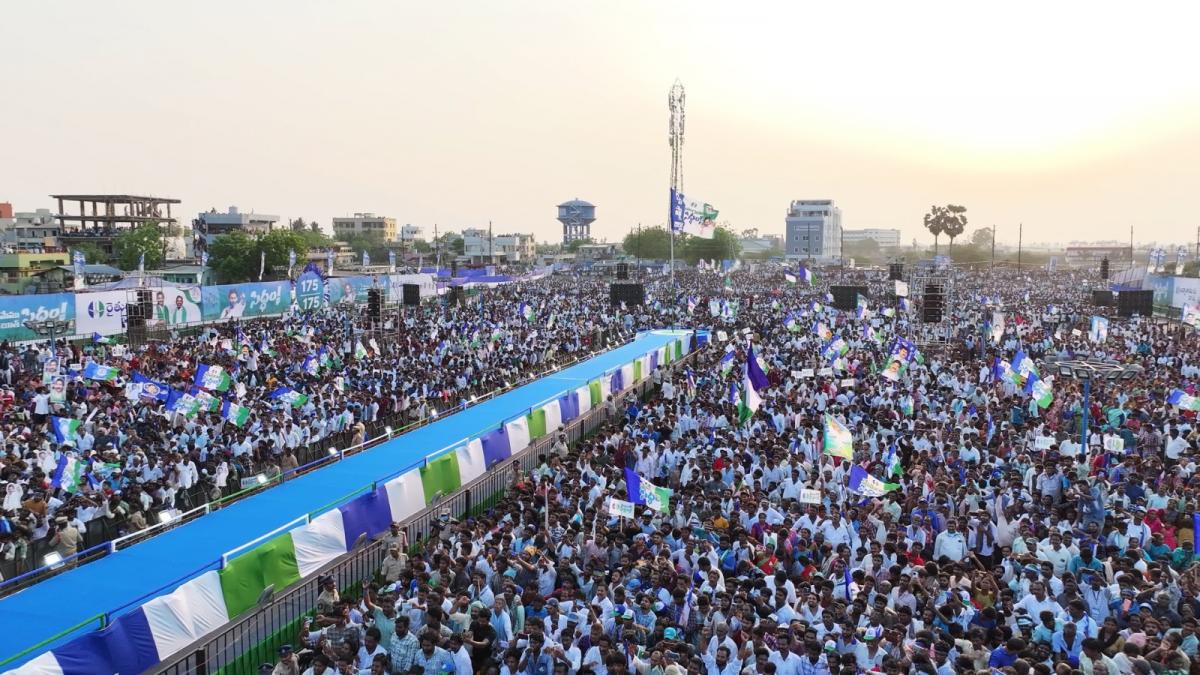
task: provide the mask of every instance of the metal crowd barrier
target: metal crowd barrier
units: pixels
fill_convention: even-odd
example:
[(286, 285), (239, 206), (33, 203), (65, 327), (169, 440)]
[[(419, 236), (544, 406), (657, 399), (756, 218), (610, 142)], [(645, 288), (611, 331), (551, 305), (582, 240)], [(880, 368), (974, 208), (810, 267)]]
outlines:
[[(441, 419), (462, 409), (456, 404), (436, 414), (404, 425), (405, 413), (395, 413), (384, 419), (364, 423), (366, 441), (351, 446), (352, 432), (341, 432), (295, 449), (298, 465), (271, 477), (252, 472), (244, 475), (231, 473), (225, 493), (215, 501), (206, 499), (207, 488), (201, 484), (180, 492), (176, 498), (177, 513), (160, 521), (158, 512), (147, 513), (148, 528), (128, 533), (129, 519), (99, 517), (87, 523), (87, 532), (82, 538), (83, 547), (75, 554), (49, 565), (39, 563), (53, 549), (45, 539), (30, 542), (23, 555), (10, 560), (0, 560), (0, 597), (5, 597), (60, 573), (100, 558), (224, 507), (258, 492), (375, 446), (399, 435)], [(477, 405), (519, 387), (631, 342), (634, 337), (609, 346), (607, 333), (600, 348), (559, 364), (548, 370), (527, 377), (473, 399), (467, 406)], [(240, 478), (250, 478), (262, 475), (262, 482), (242, 488), (237, 484)]]
[[(362, 581), (375, 578), (386, 552), (384, 542), (375, 540), (335, 561), (321, 571), (275, 594), (273, 598), (215, 633), (203, 638), (147, 672), (174, 675), (205, 675), (219, 671), (224, 675), (253, 674), (261, 663), (275, 662), (278, 646), (295, 643), (301, 621), (314, 610), (318, 593), (317, 576), (330, 575), (345, 592), (342, 597), (357, 597)], [(605, 404), (600, 406), (531, 443), (529, 447), (497, 465), (480, 477), (424, 509), (401, 524), (413, 548), (417, 547), (443, 509), (459, 519), (484, 513), (505, 495), (512, 477), (511, 466), (515, 460), (526, 474), (538, 466), (540, 457), (546, 453), (561, 433), (572, 447), (609, 420)], [(652, 375), (612, 396), (618, 402), (632, 393), (643, 399), (654, 386)], [(680, 360), (666, 365), (669, 372), (701, 351), (693, 349)], [(614, 416), (625, 415), (619, 403)]]

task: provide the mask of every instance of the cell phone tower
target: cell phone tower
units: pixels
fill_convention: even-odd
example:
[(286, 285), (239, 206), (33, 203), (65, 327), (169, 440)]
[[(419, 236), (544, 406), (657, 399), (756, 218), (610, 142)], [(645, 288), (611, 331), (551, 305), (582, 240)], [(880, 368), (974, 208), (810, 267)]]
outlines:
[[(685, 119), (685, 90), (680, 80), (676, 79), (669, 92), (668, 100), (669, 116), (669, 141), (672, 151), (671, 184), (672, 195), (683, 195), (683, 176), (682, 153), (684, 141)], [(674, 200), (672, 200), (668, 221), (670, 248), (670, 276), (673, 283), (674, 278)]]

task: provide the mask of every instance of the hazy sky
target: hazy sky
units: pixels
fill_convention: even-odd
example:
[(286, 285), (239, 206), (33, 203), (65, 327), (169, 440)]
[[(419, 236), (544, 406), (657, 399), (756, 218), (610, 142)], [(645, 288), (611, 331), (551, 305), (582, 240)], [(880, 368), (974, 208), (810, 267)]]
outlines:
[(1132, 224), (1140, 241), (1195, 241), (1200, 173), (1200, 48), (1197, 3), (842, 3), (471, 1), (465, 2), (129, 1), (115, 2), (6, 2), (0, 45), (1, 198), (21, 210), (52, 206), (54, 192), (115, 192), (177, 196), (187, 219), (199, 210), (229, 206), (321, 221), (356, 211), (383, 213), (428, 229), (487, 225), (558, 239), (555, 204), (577, 196), (597, 204), (596, 238), (619, 239), (636, 223), (660, 224), (666, 214), (670, 159), (667, 138), (666, 92), (677, 76), (687, 87), (685, 192), (715, 205), (732, 226), (779, 233), (791, 199), (834, 198), (848, 227), (899, 227), (906, 241), (923, 234), (920, 218), (933, 202), (967, 205), (971, 227), (996, 223), (1001, 241), (1014, 241), (1021, 220), (1027, 241), (1111, 238), (1125, 242)]

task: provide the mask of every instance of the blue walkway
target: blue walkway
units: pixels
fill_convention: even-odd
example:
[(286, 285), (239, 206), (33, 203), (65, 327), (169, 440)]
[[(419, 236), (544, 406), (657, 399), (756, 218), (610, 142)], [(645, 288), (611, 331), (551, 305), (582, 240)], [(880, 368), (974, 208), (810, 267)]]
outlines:
[[(192, 576), (218, 567), (221, 555), (374, 481), (390, 477), (421, 463), (431, 453), (449, 449), (549, 401), (676, 339), (682, 334), (662, 331), (645, 334), (628, 344), (423, 427), (337, 463), (289, 481), (134, 546), (49, 579), (0, 601), (0, 612), (5, 630), (0, 631), (0, 660), (100, 614), (122, 615), (152, 598), (170, 592)], [(42, 647), (21, 660), (5, 665), (5, 670), (99, 626), (95, 623)]]

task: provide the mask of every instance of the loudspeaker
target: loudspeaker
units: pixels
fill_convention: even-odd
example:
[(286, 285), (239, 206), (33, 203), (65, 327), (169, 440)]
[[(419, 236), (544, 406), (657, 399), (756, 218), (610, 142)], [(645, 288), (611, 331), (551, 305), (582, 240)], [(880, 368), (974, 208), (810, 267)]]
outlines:
[(923, 289), (922, 300), (923, 304), (922, 309), (922, 322), (927, 323), (937, 323), (941, 322), (944, 314), (945, 294), (944, 286), (940, 283), (927, 283)]
[(1093, 290), (1092, 295), (1093, 305), (1100, 307), (1111, 307), (1113, 304), (1113, 292), (1106, 290)]
[(453, 306), (462, 304), (463, 300), (463, 287), (459, 286), (451, 286), (450, 289), (448, 303)]
[(635, 283), (614, 283), (610, 285), (610, 303), (613, 305), (618, 305), (623, 301), (627, 307), (644, 304), (645, 298), (644, 285)]
[(369, 319), (373, 322), (379, 322), (381, 318), (382, 300), (382, 293), (380, 289), (371, 288), (367, 290), (368, 301), (367, 306)]
[(1101, 259), (1100, 269), (1101, 280), (1107, 280), (1109, 277), (1109, 261), (1107, 257)]
[(868, 291), (867, 286), (831, 286), (830, 291), (833, 297), (833, 305), (835, 309), (842, 311), (853, 311), (857, 306), (857, 299), (859, 295), (867, 297)]
[(147, 316), (144, 312), (142, 304), (126, 303), (126, 325), (129, 327), (136, 325), (144, 326)]
[(1118, 293), (1117, 303), (1118, 315), (1122, 317), (1130, 317), (1136, 314), (1142, 317), (1152, 316), (1153, 310), (1153, 291), (1145, 290), (1137, 291), (1122, 291)]
[(903, 263), (895, 262), (889, 264), (889, 280), (894, 281), (903, 280)]
[(629, 271), (627, 263), (618, 263), (616, 266), (616, 278), (619, 280), (627, 280), (629, 277)]
[(403, 304), (406, 306), (419, 306), (420, 302), (420, 287), (416, 284), (403, 284), (402, 297)]
[(451, 261), (451, 277), (457, 277), (458, 267), (458, 262), (456, 259)]

